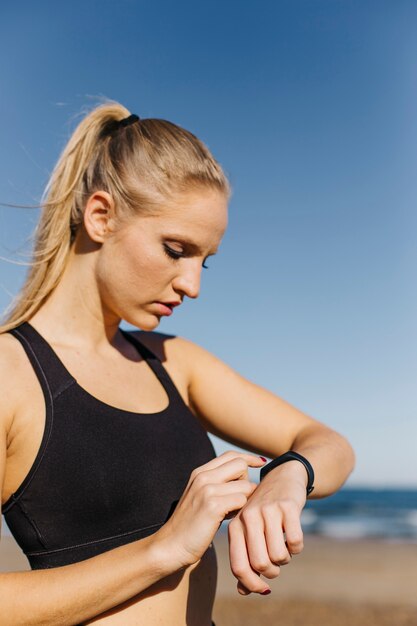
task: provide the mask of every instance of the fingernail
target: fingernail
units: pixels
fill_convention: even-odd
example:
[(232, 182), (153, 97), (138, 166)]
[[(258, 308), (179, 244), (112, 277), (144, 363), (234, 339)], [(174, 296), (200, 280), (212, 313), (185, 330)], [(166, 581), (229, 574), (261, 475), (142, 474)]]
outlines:
[(260, 457), (263, 462), (266, 462), (267, 460), (265, 457), (261, 456)]
[(261, 591), (261, 595), (267, 595), (271, 593), (271, 589), (267, 589), (262, 592)]

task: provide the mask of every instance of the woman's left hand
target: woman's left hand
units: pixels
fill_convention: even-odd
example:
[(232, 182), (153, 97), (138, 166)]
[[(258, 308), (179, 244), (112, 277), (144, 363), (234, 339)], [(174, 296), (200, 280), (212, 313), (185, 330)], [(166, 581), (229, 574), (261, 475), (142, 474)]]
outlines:
[(228, 527), (230, 564), (232, 572), (238, 580), (237, 588), (239, 593), (246, 595), (252, 592), (269, 593), (269, 586), (261, 579), (260, 574), (271, 580), (279, 575), (281, 566), (290, 562), (292, 556), (301, 552), (303, 548), (303, 534), (300, 519), (301, 513), (306, 501), (306, 492), (307, 476), (304, 466), (297, 461), (290, 461), (270, 471), (261, 482), (250, 497), (247, 503), (230, 522)]
[[(324, 497), (333, 493), (342, 486), (354, 466), (354, 452), (345, 438), (268, 390), (247, 380), (212, 354), (191, 342), (177, 338), (166, 344), (169, 361), (169, 350), (185, 373), (188, 390), (188, 403), (209, 432), (241, 447), (277, 457), (290, 450), (297, 451), (308, 459), (314, 469), (316, 480), (314, 497)], [(292, 554), (298, 554), (303, 549), (303, 536), (299, 517), (306, 501), (307, 472), (301, 462), (294, 460), (280, 465), (269, 472), (229, 524), (230, 560), (232, 571), (238, 580), (238, 591), (242, 594), (261, 593), (269, 588), (259, 575), (273, 578), (279, 575), (280, 565), (288, 563)]]

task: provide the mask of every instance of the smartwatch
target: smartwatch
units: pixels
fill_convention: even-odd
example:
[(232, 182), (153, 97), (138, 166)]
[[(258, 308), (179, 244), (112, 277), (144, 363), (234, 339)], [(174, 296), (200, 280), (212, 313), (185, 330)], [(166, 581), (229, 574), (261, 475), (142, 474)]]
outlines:
[(271, 470), (280, 465), (287, 462), (292, 460), (296, 460), (302, 463), (307, 471), (308, 479), (306, 490), (307, 492), (307, 496), (313, 491), (314, 487), (314, 471), (312, 466), (306, 458), (300, 454), (294, 451), (289, 451), (274, 459), (263, 467), (260, 472), (260, 479), (262, 480)]

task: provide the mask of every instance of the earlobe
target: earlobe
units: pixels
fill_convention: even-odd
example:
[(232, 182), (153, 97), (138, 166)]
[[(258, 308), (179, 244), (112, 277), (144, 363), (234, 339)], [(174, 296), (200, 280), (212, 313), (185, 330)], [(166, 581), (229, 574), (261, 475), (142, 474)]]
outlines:
[(112, 230), (114, 218), (114, 202), (112, 197), (108, 192), (102, 191), (95, 191), (88, 199), (85, 206), (84, 215), (84, 227), (90, 238), (97, 243), (103, 243), (106, 237)]

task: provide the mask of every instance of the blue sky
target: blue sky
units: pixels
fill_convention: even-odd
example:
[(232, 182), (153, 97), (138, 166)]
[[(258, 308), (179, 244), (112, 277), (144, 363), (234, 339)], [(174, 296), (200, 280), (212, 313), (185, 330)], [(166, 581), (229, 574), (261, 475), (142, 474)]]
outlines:
[[(417, 72), (417, 4), (410, 0), (304, 0), (196, 2), (85, 1), (60, 2), (14, 3), (0, 9), (0, 201), (35, 205), (58, 155), (82, 111), (106, 97), (118, 100), (142, 117), (163, 117), (185, 126), (206, 142), (228, 173), (234, 190), (230, 210), (230, 225), (218, 255), (204, 274), (200, 300), (188, 303), (162, 324), (159, 330), (180, 334), (208, 348), (250, 379), (274, 391), (298, 407), (348, 436), (359, 457), (350, 485), (417, 485), (417, 403), (416, 260)], [(0, 255), (20, 261), (38, 214), (37, 209), (0, 208)], [(0, 310), (23, 282), (25, 267), (0, 261)], [(215, 440), (219, 452), (229, 446)]]

